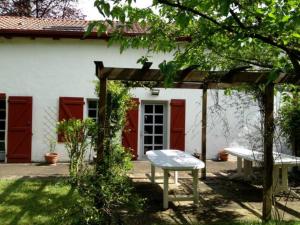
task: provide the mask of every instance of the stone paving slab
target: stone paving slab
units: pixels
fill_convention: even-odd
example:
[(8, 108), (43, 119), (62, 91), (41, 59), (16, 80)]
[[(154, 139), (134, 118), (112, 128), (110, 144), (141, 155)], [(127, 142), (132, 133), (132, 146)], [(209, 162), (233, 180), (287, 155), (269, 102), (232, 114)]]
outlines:
[(59, 163), (56, 165), (51, 166), (46, 164), (40, 163), (21, 164), (13, 163), (6, 164), (1, 162), (0, 167), (0, 178), (11, 178), (32, 177), (30, 178), (39, 177), (51, 177), (64, 176), (68, 176), (68, 163)]
[[(68, 163), (59, 163), (55, 166), (51, 166), (44, 163), (31, 163), (27, 164), (7, 163), (0, 163), (0, 178), (9, 178), (32, 177), (36, 177), (59, 176), (68, 176)], [(236, 168), (236, 163), (232, 161), (224, 162), (207, 160), (207, 171), (211, 173), (215, 172), (228, 170), (232, 170)], [(147, 161), (133, 161), (134, 166), (130, 174), (135, 174), (136, 177), (140, 176), (144, 177), (146, 173), (150, 173), (150, 163)], [(157, 170), (158, 172), (161, 170)]]
[[(171, 202), (167, 210), (163, 209), (163, 185), (162, 180), (158, 180), (158, 183), (152, 184), (148, 178), (144, 177), (133, 178), (134, 184), (138, 193), (147, 199), (146, 205), (148, 206), (145, 217), (142, 216), (137, 218), (135, 224), (146, 224), (149, 219), (155, 221), (159, 224), (163, 221), (175, 222), (177, 224), (192, 224), (198, 222), (206, 223), (224, 221), (241, 220), (260, 221), (262, 213), (262, 187), (254, 186), (244, 182), (229, 180), (227, 176), (219, 176), (209, 172), (206, 180), (200, 180), (199, 185), (199, 203), (196, 207), (192, 201), (181, 202), (175, 201)], [(276, 207), (272, 212), (277, 215), (276, 219), (293, 220), (300, 220), (300, 199), (296, 199), (286, 195), (276, 197)], [(169, 185), (170, 189), (169, 193), (177, 195), (188, 194), (192, 194), (192, 177), (179, 177), (179, 185), (172, 184), (172, 177)]]

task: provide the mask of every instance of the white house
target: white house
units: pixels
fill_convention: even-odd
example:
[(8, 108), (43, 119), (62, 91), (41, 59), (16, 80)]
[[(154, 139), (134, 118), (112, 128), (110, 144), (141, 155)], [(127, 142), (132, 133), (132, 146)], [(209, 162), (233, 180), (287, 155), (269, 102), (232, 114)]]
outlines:
[[(81, 39), (88, 22), (84, 21), (5, 17), (0, 17), (0, 160), (7, 162), (26, 162), (43, 161), (44, 154), (48, 151), (47, 136), (56, 137), (55, 130), (56, 122), (71, 114), (79, 118), (89, 117), (96, 117), (96, 98), (94, 89), (95, 73), (94, 61), (103, 61), (106, 67), (138, 68), (142, 67), (136, 61), (147, 51), (143, 49), (130, 49), (120, 54), (120, 50), (118, 45), (107, 47), (107, 34), (97, 38), (94, 34), (83, 40)], [(139, 107), (133, 116), (137, 127), (133, 139), (135, 143), (133, 147), (137, 150), (138, 159), (142, 159), (146, 150), (150, 149), (173, 148), (181, 148), (190, 153), (201, 152), (201, 107), (202, 91), (193, 89), (160, 89), (159, 95), (155, 95), (148, 89), (136, 88), (132, 90), (133, 96), (140, 102)], [(231, 134), (226, 136), (221, 122), (208, 112), (207, 158), (215, 158), (219, 150), (226, 146), (237, 138), (240, 130), (234, 109), (228, 109), (224, 116), (228, 118)], [(172, 58), (172, 54), (157, 53), (151, 58), (153, 63), (152, 68), (157, 68), (159, 63)], [(68, 160), (63, 143), (58, 143), (57, 149), (61, 156), (61, 160)], [(216, 91), (209, 91), (209, 104), (213, 104)], [(247, 116), (256, 115), (256, 107), (247, 109)], [(134, 35), (140, 31), (137, 27), (125, 34)], [(222, 105), (223, 91), (218, 91), (220, 105)], [(175, 131), (179, 132), (173, 141)]]

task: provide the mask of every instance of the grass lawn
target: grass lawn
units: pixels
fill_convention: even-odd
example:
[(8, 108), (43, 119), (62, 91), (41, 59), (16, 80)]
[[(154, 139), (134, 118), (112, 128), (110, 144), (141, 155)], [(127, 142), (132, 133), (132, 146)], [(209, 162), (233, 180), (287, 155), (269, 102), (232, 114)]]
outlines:
[[(54, 217), (58, 210), (68, 208), (74, 204), (75, 204), (76, 194), (70, 187), (69, 185), (64, 182), (62, 178), (60, 179), (48, 178), (50, 179), (0, 179), (0, 225), (26, 225), (53, 224), (52, 219)], [(259, 225), (262, 223), (254, 222), (248, 222), (228, 221), (224, 223), (212, 223), (215, 225)], [(157, 225), (168, 224), (162, 220), (158, 223), (152, 220), (147, 209), (143, 214), (144, 217), (149, 217), (143, 225), (152, 224), (150, 225), (157, 224)], [(276, 225), (300, 225), (300, 222), (287, 222), (281, 223), (275, 222), (269, 224)], [(129, 224), (135, 225), (133, 221)], [(61, 224), (65, 224), (63, 220)]]
[(47, 179), (18, 179), (0, 180), (0, 225), (16, 225), (51, 224), (51, 219), (59, 209), (66, 208), (73, 204), (75, 195), (68, 184), (67, 184), (61, 179)]

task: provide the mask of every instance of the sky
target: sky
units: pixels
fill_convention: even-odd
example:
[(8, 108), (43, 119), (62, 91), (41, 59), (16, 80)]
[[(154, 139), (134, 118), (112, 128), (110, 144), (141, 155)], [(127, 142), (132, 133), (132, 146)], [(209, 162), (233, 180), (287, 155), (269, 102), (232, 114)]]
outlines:
[[(96, 20), (103, 19), (98, 11), (94, 6), (94, 0), (78, 0), (79, 6), (79, 7), (82, 11), (87, 17), (85, 18), (88, 20)], [(139, 7), (148, 7), (151, 5), (152, 1), (150, 0), (136, 0), (136, 5)]]

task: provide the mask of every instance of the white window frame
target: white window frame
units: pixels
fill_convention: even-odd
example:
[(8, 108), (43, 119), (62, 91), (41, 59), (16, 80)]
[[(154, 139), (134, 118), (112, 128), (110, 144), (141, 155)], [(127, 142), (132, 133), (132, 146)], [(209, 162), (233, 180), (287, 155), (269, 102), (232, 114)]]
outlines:
[[(89, 118), (94, 119), (96, 123), (98, 120), (98, 99), (88, 99), (86, 100), (87, 102), (86, 112), (87, 118)], [(90, 117), (89, 114), (90, 110), (95, 110), (96, 112), (96, 117)], [(88, 107), (91, 105), (89, 105), (91, 101), (95, 101), (97, 104), (96, 103), (96, 108), (92, 108)]]

